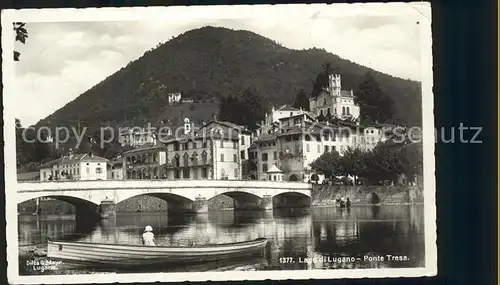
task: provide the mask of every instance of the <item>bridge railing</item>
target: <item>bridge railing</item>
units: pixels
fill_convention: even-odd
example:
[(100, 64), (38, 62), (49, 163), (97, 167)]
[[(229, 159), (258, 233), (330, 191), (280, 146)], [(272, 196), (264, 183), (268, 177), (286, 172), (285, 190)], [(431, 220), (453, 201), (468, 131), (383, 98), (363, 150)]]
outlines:
[(130, 189), (187, 188), (261, 188), (304, 190), (312, 190), (312, 184), (301, 182), (288, 182), (248, 180), (186, 180), (164, 180), (156, 179), (146, 180), (89, 180), (67, 181), (53, 181), (47, 182), (43, 181), (31, 182), (18, 182), (18, 192), (43, 191), (58, 190), (62, 191), (67, 190), (103, 189), (111, 189), (115, 190), (126, 189)]

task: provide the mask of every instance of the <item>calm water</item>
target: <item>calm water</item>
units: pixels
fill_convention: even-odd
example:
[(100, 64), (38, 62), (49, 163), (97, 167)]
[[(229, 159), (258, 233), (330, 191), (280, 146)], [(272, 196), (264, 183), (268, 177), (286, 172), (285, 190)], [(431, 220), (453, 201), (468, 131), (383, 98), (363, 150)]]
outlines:
[[(190, 215), (183, 214), (169, 215), (165, 212), (151, 213), (120, 213), (115, 221), (104, 221), (91, 225), (81, 225), (70, 219), (49, 219), (30, 217), (31, 221), (19, 221), (19, 239), (20, 249), (22, 245), (46, 243), (47, 238), (56, 240), (122, 244), (141, 244), (141, 235), (145, 225), (151, 225), (154, 229), (157, 244), (171, 246), (245, 241), (265, 236), (271, 243), (271, 258), (264, 260), (231, 261), (226, 264), (206, 264), (189, 268), (158, 268), (151, 271), (195, 271), (218, 270), (315, 269), (340, 268), (345, 269), (362, 268), (413, 267), (424, 267), (424, 235), (423, 206), (361, 206), (350, 209), (330, 208), (296, 209), (245, 212), (217, 211), (206, 214)], [(387, 255), (404, 256), (401, 260), (388, 260)]]

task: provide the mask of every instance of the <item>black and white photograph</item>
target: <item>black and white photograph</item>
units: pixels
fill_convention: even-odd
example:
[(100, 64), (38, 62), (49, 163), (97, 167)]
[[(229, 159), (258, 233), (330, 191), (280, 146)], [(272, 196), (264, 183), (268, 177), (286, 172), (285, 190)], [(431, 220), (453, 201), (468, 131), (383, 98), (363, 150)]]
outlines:
[(54, 284), (95, 282), (145, 282), (314, 279), (436, 276), (437, 268), (434, 156), (435, 129), (433, 121), (431, 3), (403, 3), (245, 5), (78, 9), (27, 9), (2, 11), (2, 40), (5, 161), (8, 278), (13, 284)]

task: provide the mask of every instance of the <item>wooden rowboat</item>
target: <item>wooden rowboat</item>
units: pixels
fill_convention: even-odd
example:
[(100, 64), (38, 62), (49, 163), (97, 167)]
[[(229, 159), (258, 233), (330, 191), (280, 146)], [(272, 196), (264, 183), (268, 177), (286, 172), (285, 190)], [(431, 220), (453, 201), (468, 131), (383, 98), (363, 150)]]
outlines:
[(263, 238), (259, 238), (251, 241), (232, 243), (195, 246), (177, 247), (111, 244), (106, 244), (79, 242), (61, 242), (49, 241), (47, 248), (47, 257), (53, 259), (74, 262), (78, 264), (87, 264), (95, 266), (100, 266), (111, 267), (115, 266), (122, 267), (133, 267), (172, 263), (177, 264), (199, 263), (232, 259), (258, 255), (264, 257), (267, 253), (267, 239)]

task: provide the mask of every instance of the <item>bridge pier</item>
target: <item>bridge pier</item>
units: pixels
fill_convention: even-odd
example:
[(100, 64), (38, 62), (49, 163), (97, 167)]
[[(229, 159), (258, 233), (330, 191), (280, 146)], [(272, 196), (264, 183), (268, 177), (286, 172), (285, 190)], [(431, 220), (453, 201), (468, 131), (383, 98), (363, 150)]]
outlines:
[(208, 206), (207, 199), (204, 197), (197, 197), (193, 203), (192, 204), (192, 208), (193, 212), (198, 213), (208, 213)]
[(114, 201), (109, 200), (105, 200), (101, 202), (100, 207), (100, 218), (103, 219), (115, 219), (116, 217), (116, 205), (114, 202)]
[(264, 195), (261, 200), (260, 203), (260, 208), (264, 210), (272, 210), (273, 208), (273, 199), (271, 195)]
[(248, 199), (251, 197), (234, 198), (234, 210), (271, 210), (273, 209), (273, 205), (272, 196), (270, 195), (265, 195), (261, 198), (256, 197), (253, 199)]

